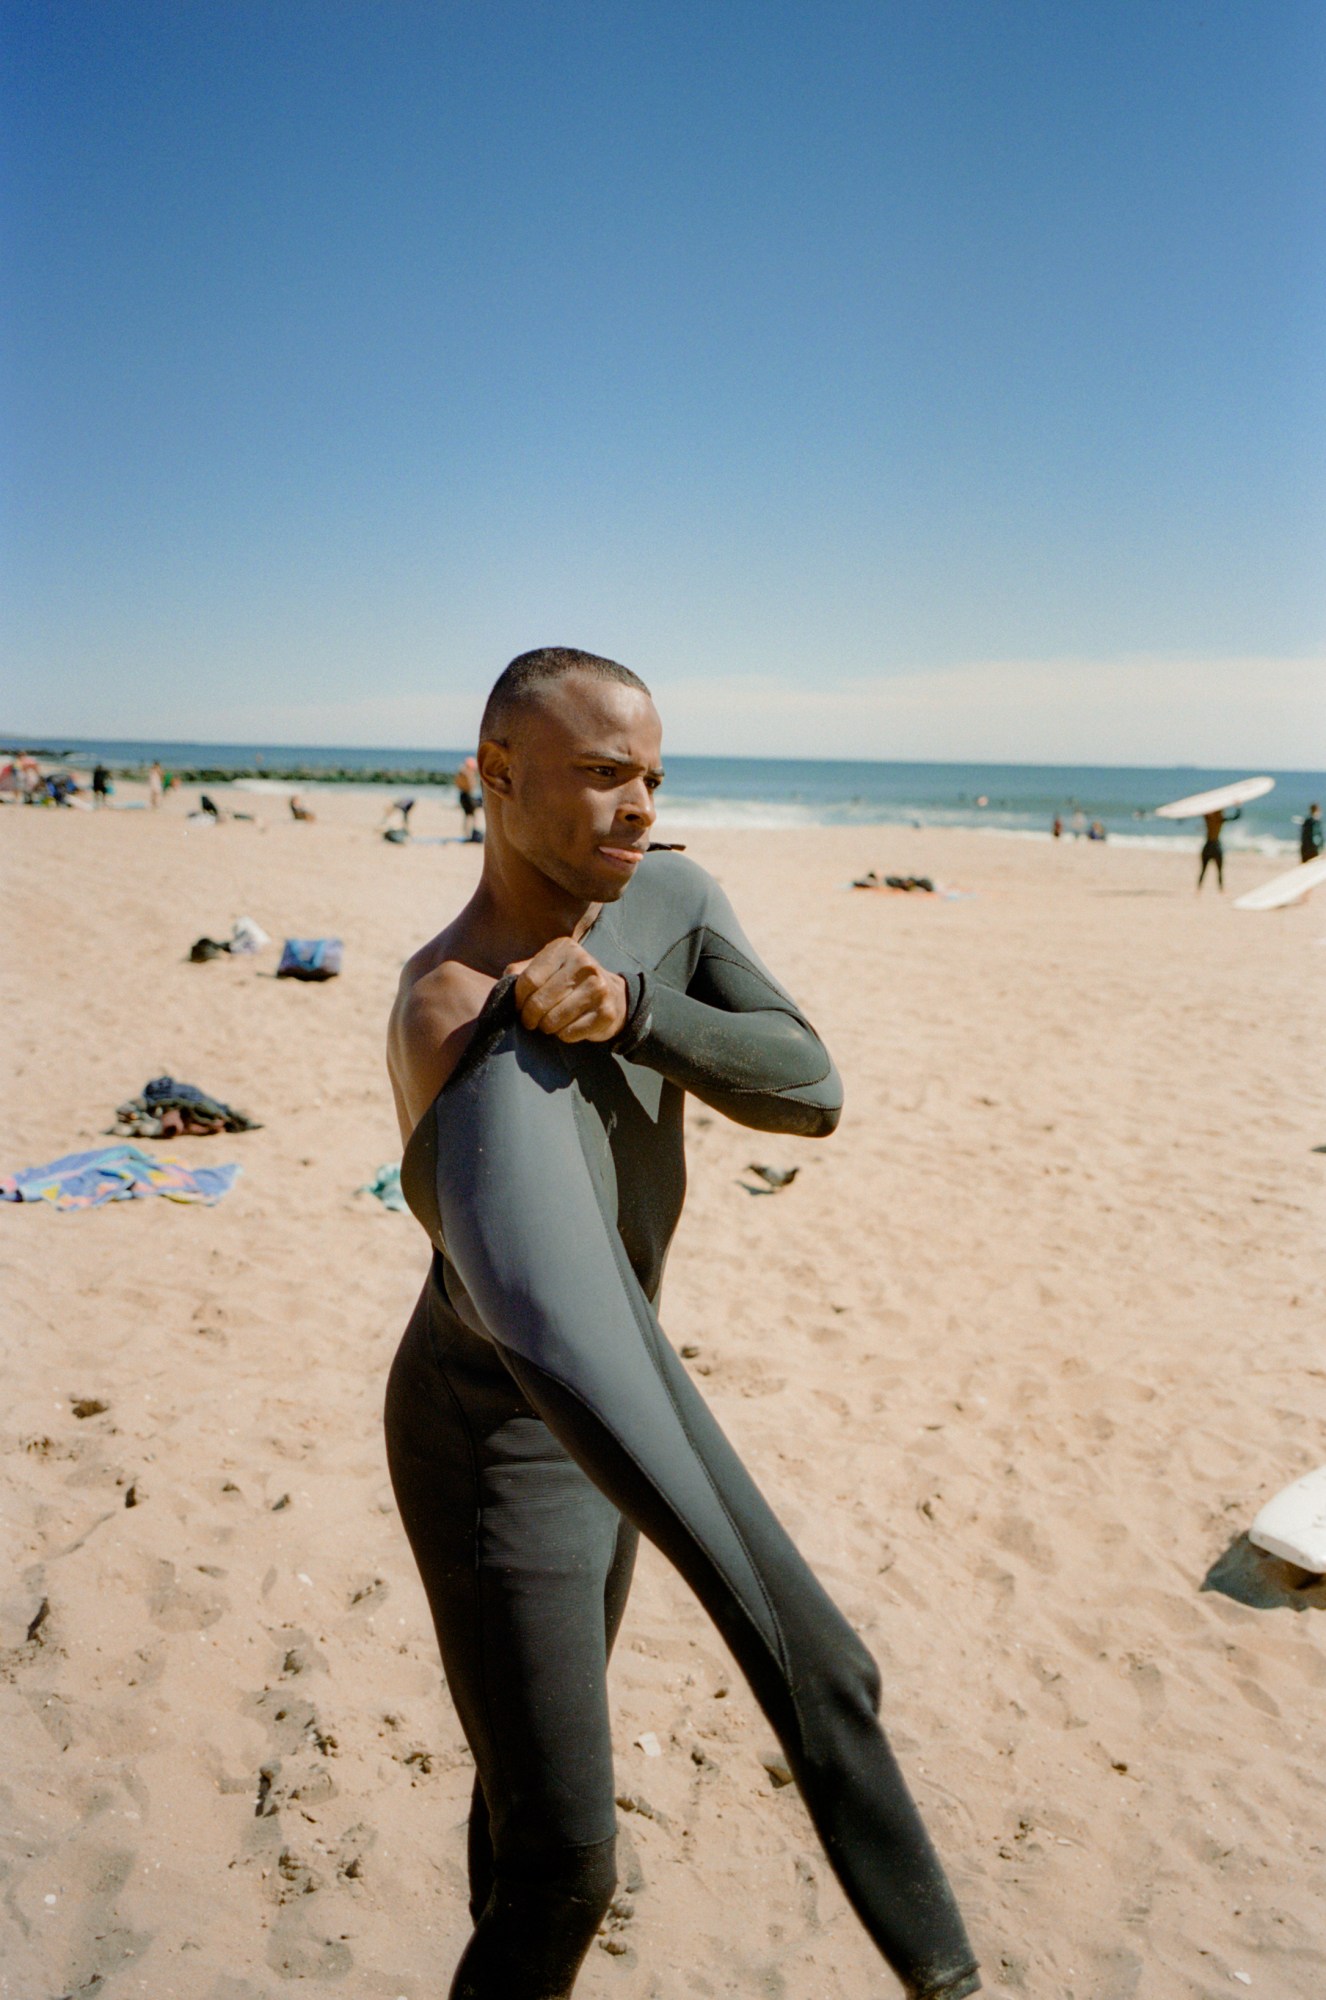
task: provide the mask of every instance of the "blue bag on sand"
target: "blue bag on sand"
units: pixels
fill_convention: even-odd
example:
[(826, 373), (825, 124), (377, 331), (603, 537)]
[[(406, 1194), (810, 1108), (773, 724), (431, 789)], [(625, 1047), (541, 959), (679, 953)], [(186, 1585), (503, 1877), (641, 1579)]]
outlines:
[(276, 973), (277, 978), (289, 977), (307, 981), (327, 980), (338, 975), (342, 968), (342, 941), (338, 938), (322, 938), (313, 940), (286, 939)]

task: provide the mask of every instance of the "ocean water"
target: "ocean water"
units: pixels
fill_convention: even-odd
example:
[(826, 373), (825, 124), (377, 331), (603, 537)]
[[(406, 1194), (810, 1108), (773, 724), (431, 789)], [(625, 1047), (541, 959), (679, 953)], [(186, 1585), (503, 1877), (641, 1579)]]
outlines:
[[(843, 825), (963, 826), (1020, 835), (1046, 835), (1057, 813), (1070, 834), (1074, 813), (1103, 823), (1111, 839), (1191, 843), (1201, 823), (1158, 821), (1149, 816), (1157, 805), (1254, 773), (1248, 769), (929, 763), (668, 756), (660, 806), (660, 827)], [(155, 758), (176, 772), (226, 772), (250, 781), (298, 770), (300, 784), (326, 782), (401, 789), (403, 773), (417, 785), (455, 772), (464, 750), (214, 744), (57, 738), (43, 742), (8, 739), (8, 745), (62, 753), (81, 767), (100, 757), (113, 769), (143, 769)], [(1227, 845), (1297, 852), (1297, 823), (1314, 799), (1326, 807), (1326, 772), (1279, 771), (1274, 791), (1246, 808), (1225, 830)]]

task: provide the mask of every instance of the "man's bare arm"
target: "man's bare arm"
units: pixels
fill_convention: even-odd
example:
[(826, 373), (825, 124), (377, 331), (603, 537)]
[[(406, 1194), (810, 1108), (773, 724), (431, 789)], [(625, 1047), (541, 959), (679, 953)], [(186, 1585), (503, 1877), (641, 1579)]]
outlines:
[[(388, 1027), (388, 1065), (403, 1144), (437, 1096), (459, 1061), (495, 980), (454, 958), (430, 966), (416, 958), (406, 966)], [(576, 941), (563, 938), (553, 940), (531, 959), (507, 967), (518, 975), (516, 998), (523, 1024), (568, 1042), (611, 1040), (625, 1026), (626, 986), (620, 975), (606, 972)]]
[(405, 1143), (450, 1076), (467, 1045), (494, 980), (452, 959), (418, 974), (407, 965), (389, 1022), (387, 1060), (402, 1138)]

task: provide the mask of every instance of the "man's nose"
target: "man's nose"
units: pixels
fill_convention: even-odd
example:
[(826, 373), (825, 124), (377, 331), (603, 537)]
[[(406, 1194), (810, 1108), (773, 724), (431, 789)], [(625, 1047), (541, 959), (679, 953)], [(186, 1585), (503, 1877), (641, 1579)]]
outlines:
[(652, 826), (656, 819), (656, 807), (653, 793), (642, 779), (632, 784), (622, 798), (620, 809), (622, 817), (632, 824), (647, 828)]

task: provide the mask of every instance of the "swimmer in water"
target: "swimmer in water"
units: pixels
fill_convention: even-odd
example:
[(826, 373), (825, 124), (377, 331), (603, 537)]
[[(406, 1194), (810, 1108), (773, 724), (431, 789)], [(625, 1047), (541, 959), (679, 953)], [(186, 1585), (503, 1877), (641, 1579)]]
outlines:
[(701, 1599), (762, 1704), (848, 1899), (912, 2000), (956, 2000), (979, 1990), (977, 1967), (948, 1883), (878, 1721), (879, 1670), (768, 1507), (665, 1338), (656, 1317), (662, 1268), (685, 1192), (682, 1115), (686, 1091), (750, 1128), (816, 1137), (834, 1130), (842, 1096), (830, 1057), (800, 1010), (755, 957), (717, 883), (679, 853), (651, 850), (662, 728), (645, 684), (617, 663), (561, 648), (521, 655), (499, 678), (484, 713), (479, 761), (490, 836), (471, 902), (406, 964), (389, 1028), (389, 1066), (404, 1147), (402, 1188), (434, 1246), (432, 1268), (390, 1374), (385, 1421), (392, 1482), (432, 1612), (449, 1689), (476, 1763), (467, 1852), (473, 1931), (453, 1980), (450, 2000), (564, 2000), (614, 1894), (616, 1813), (605, 1669), (629, 1590), (638, 1532), (654, 1541)]

